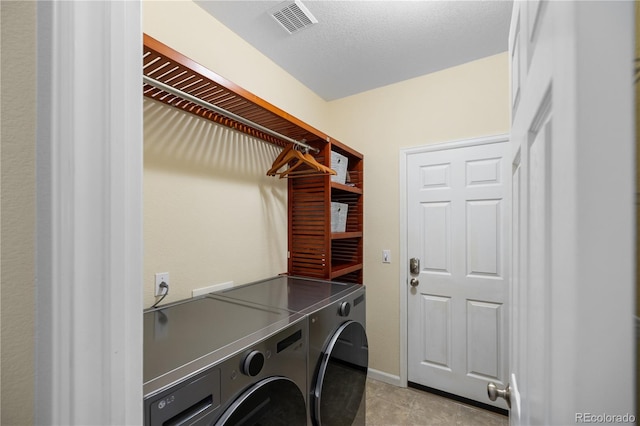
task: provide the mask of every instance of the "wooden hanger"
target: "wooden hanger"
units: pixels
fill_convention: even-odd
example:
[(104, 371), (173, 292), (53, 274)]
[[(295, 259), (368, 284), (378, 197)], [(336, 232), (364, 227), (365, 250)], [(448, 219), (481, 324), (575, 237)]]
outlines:
[(291, 151), (293, 151), (293, 144), (286, 146), (280, 153), (276, 158), (273, 163), (271, 169), (268, 170), (267, 173), (268, 176), (275, 176), (277, 171), (286, 164), (292, 160), (291, 155)]
[[(315, 175), (320, 174), (330, 174), (334, 175), (337, 173), (335, 171), (321, 164), (315, 160), (315, 158), (308, 153), (301, 153), (300, 161), (291, 166), (290, 168), (280, 173), (280, 178), (288, 177), (292, 177), (311, 174)], [(303, 164), (309, 166), (311, 170), (296, 171), (296, 169)]]
[[(336, 175), (335, 171), (319, 163), (312, 155), (307, 152), (303, 153), (294, 148), (293, 145), (288, 145), (276, 158), (271, 168), (266, 174), (274, 177), (277, 173), (280, 177), (280, 178), (306, 175), (329, 174)], [(277, 171), (283, 166), (293, 162), (287, 170), (279, 173)], [(303, 165), (307, 166), (312, 170), (296, 170)]]
[[(336, 175), (335, 171), (319, 163), (314, 157), (307, 153), (302, 153), (296, 150), (295, 158), (297, 162), (287, 169), (279, 174), (280, 178), (289, 177), (305, 176), (323, 174), (331, 174)], [(310, 169), (298, 170), (298, 168), (303, 165), (307, 165)]]

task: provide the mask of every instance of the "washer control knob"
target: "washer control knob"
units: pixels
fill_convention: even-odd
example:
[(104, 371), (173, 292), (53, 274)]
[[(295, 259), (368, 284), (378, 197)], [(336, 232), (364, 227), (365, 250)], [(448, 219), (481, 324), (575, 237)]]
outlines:
[(263, 354), (257, 350), (253, 350), (245, 357), (242, 363), (241, 368), (242, 373), (248, 376), (252, 377), (258, 375), (262, 369), (264, 365), (265, 358)]
[(349, 315), (351, 306), (349, 302), (343, 301), (345, 302), (341, 302), (339, 306), (338, 313), (341, 316), (345, 317)]

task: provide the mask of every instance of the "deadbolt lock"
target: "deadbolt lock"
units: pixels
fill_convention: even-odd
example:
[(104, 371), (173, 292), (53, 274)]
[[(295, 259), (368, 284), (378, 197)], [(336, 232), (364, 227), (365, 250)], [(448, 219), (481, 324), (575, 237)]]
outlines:
[(411, 258), (410, 261), (410, 273), (416, 275), (418, 275), (420, 272), (420, 259), (416, 258)]

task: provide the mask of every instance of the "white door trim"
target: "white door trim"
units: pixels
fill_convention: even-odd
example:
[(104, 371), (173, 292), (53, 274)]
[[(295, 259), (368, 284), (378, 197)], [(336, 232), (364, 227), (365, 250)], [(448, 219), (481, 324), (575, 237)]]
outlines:
[(407, 312), (408, 282), (408, 243), (407, 234), (408, 230), (407, 191), (407, 166), (408, 160), (411, 155), (450, 149), (504, 142), (509, 142), (509, 134), (497, 135), (437, 143), (403, 149), (400, 150), (399, 167), (400, 174), (399, 179), (400, 206), (399, 207), (400, 217), (399, 221), (400, 225), (400, 275), (399, 280), (400, 302), (400, 374), (399, 378), (400, 386), (406, 387), (408, 382), (408, 328)]
[(116, 2), (98, 1), (94, 2), (39, 2), (37, 8), (38, 21), (37, 168), (36, 315), (35, 424), (142, 424), (142, 240), (142, 44), (141, 5), (139, 1)]

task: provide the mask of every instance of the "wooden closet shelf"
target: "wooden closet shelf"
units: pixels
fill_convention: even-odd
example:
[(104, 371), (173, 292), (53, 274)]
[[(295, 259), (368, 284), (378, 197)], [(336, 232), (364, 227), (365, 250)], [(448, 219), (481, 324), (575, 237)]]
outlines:
[(364, 191), (360, 188), (355, 186), (351, 186), (332, 181), (331, 184), (331, 188), (334, 189), (346, 192), (354, 193), (355, 194), (362, 195)]
[(341, 276), (349, 274), (358, 271), (362, 269), (362, 263), (348, 263), (342, 264), (334, 265), (331, 272), (331, 279), (339, 278)]
[[(144, 33), (143, 40), (143, 71), (144, 75), (239, 116), (297, 141), (329, 141), (327, 135), (287, 113), (266, 101), (236, 85), (196, 62)], [(286, 146), (288, 142), (212, 111), (192, 102), (145, 83), (143, 89), (145, 96), (245, 133), (279, 146)]]
[(363, 236), (363, 232), (343, 232), (341, 233), (332, 233), (331, 237), (333, 241), (334, 240), (343, 239), (360, 238)]

